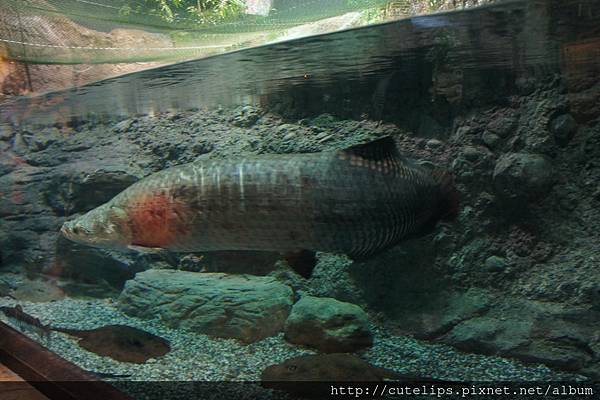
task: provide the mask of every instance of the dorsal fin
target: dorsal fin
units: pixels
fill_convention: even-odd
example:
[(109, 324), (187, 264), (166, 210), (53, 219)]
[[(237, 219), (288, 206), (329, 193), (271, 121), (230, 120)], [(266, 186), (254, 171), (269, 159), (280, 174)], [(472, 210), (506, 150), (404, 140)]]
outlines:
[(357, 145), (341, 150), (341, 152), (351, 155), (359, 156), (364, 159), (376, 161), (397, 158), (401, 158), (401, 157), (395, 142), (392, 136), (386, 136), (367, 143)]

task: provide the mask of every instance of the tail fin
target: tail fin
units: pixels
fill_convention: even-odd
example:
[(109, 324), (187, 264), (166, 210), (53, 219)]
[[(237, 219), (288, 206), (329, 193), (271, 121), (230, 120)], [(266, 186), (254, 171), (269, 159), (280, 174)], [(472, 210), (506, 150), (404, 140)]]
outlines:
[(440, 219), (447, 221), (455, 220), (458, 215), (460, 208), (460, 195), (454, 183), (454, 178), (446, 169), (436, 168), (432, 172), (432, 176), (439, 185), (441, 198), (439, 205)]

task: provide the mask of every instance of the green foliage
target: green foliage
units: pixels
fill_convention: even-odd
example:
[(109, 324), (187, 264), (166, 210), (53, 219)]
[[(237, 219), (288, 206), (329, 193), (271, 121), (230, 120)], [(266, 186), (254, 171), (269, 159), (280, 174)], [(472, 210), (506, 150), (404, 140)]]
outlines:
[(128, 15), (133, 13), (142, 14), (148, 14), (157, 16), (166, 21), (175, 23), (183, 20), (189, 22), (195, 22), (199, 24), (213, 24), (225, 20), (232, 19), (239, 16), (243, 13), (245, 5), (243, 0), (130, 0), (130, 2), (122, 7), (120, 11), (121, 15)]
[(381, 7), (379, 8), (372, 8), (365, 10), (361, 12), (361, 18), (364, 24), (367, 25), (378, 23), (384, 21), (385, 17), (385, 8)]
[(446, 2), (445, 0), (428, 0), (427, 3), (428, 9), (431, 11), (436, 11), (443, 7), (444, 6)]

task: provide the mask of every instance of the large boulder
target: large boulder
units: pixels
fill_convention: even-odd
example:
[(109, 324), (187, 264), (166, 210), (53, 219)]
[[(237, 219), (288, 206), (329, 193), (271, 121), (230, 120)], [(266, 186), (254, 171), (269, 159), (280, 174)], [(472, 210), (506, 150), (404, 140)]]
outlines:
[(134, 279), (127, 282), (119, 298), (119, 308), (128, 315), (143, 318), (159, 318), (167, 325), (218, 337), (238, 339), (247, 343), (254, 342), (277, 333), (282, 330), (292, 304), (292, 289), (270, 277), (243, 275), (229, 275), (221, 273), (198, 273), (194, 272), (153, 269), (138, 273)]
[(518, 124), (518, 120), (517, 116), (510, 113), (505, 113), (505, 115), (501, 115), (497, 117), (492, 119), (487, 125), (487, 131), (500, 137), (505, 138), (516, 131)]
[(285, 324), (285, 339), (292, 343), (309, 346), (328, 353), (345, 352), (352, 352), (372, 346), (373, 337), (368, 325), (368, 316), (359, 306), (349, 303), (339, 301), (332, 298), (322, 298), (310, 296), (305, 296), (295, 304), (289, 317)]
[(600, 376), (598, 371), (599, 359), (597, 333), (600, 327), (598, 312), (584, 308), (569, 308), (559, 304), (542, 302), (507, 300), (484, 315), (464, 320), (456, 325), (438, 340), (465, 351), (517, 358), (525, 362), (540, 363), (563, 370), (578, 372), (596, 378)]
[(564, 147), (568, 144), (575, 134), (577, 130), (577, 123), (573, 117), (569, 114), (562, 114), (555, 117), (550, 123), (550, 129), (554, 136), (556, 142), (559, 146)]
[(136, 182), (139, 178), (123, 168), (116, 166), (98, 168), (94, 165), (76, 164), (72, 167), (76, 172), (68, 170), (63, 174), (56, 174), (50, 179), (43, 193), (44, 198), (48, 206), (57, 213), (69, 215), (75, 213), (86, 212), (110, 200), (116, 195)]
[(496, 192), (502, 199), (512, 202), (518, 202), (536, 199), (544, 197), (550, 190), (554, 182), (554, 175), (551, 161), (547, 157), (538, 154), (520, 153), (507, 153), (498, 160), (494, 169), (493, 176), (493, 181)]
[[(61, 237), (57, 238), (55, 262), (45, 271), (51, 275), (69, 279), (75, 282), (111, 287), (120, 291), (128, 280), (134, 278), (136, 273), (149, 268), (149, 263), (146, 257), (117, 252), (85, 245), (78, 244)], [(112, 295), (112, 291), (108, 291), (106, 295)]]
[(421, 339), (432, 339), (444, 334), (461, 322), (475, 317), (484, 313), (491, 307), (491, 301), (490, 296), (483, 290), (473, 288), (465, 292), (451, 291), (441, 291), (430, 297), (429, 301), (425, 301), (420, 305), (408, 303), (404, 304), (404, 317), (398, 321), (396, 325), (399, 331)]
[(32, 280), (27, 279), (19, 283), (16, 287), (10, 294), (11, 297), (18, 301), (39, 302), (47, 302), (60, 300), (65, 297), (64, 291), (54, 281)]

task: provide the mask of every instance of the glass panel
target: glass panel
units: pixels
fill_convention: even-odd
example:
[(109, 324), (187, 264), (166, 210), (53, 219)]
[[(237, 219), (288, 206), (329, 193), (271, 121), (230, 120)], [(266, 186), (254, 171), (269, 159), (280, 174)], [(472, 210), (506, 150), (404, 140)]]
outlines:
[[(197, 398), (285, 398), (286, 394), (322, 397), (345, 394), (402, 396), (426, 383), (426, 394), (514, 394), (590, 395), (599, 373), (600, 289), (598, 237), (600, 158), (600, 5), (595, 1), (283, 1), (1, 1), (0, 61), (0, 320), (97, 378), (138, 399), (185, 398), (195, 391)], [(10, 349), (0, 339), (0, 366), (11, 376)], [(285, 384), (310, 381), (327, 384)]]

